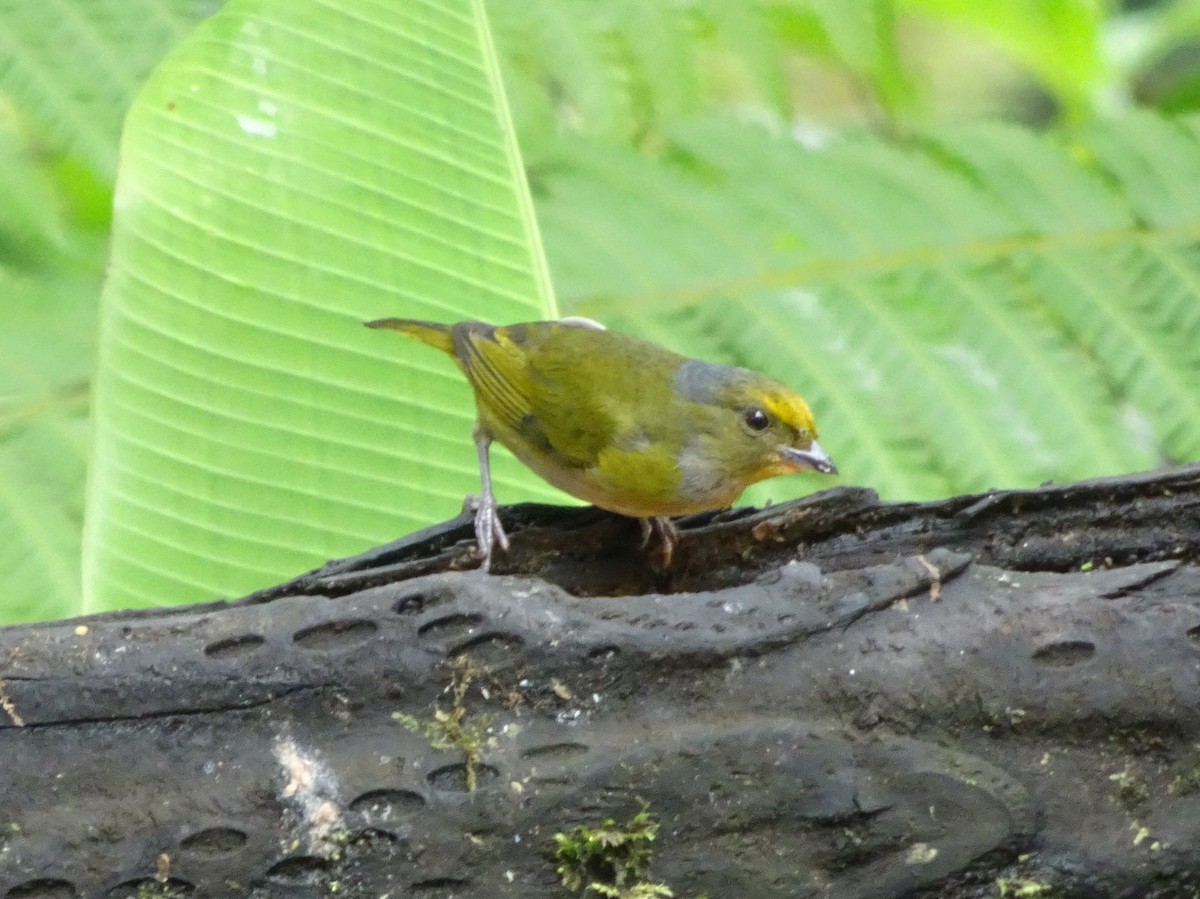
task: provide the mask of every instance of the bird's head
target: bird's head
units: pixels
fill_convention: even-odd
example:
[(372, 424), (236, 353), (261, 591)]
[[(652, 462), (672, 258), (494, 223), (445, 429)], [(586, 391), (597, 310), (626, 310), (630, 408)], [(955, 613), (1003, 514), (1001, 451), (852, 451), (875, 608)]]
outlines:
[(681, 366), (675, 378), (676, 389), (683, 398), (702, 405), (705, 410), (704, 451), (715, 455), (729, 476), (747, 485), (766, 478), (808, 470), (831, 474), (837, 474), (836, 466), (817, 441), (817, 432), (812, 412), (803, 398), (785, 385), (767, 376), (748, 370), (689, 360)]

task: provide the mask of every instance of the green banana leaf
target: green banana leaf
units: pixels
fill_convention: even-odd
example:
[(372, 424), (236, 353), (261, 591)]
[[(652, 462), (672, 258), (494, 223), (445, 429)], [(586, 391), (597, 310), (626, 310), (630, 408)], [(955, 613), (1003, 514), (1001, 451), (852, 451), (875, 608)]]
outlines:
[[(456, 513), (477, 482), (470, 391), (449, 359), (394, 334), (363, 329), (362, 320), (395, 315), (450, 321), (471, 317), (510, 321), (553, 316), (554, 305), (481, 1), (451, 0), (434, 4), (329, 4), (304, 0), (234, 0), (196, 30), (150, 77), (126, 121), (118, 173), (110, 267), (103, 294), (83, 569), (84, 606), (104, 608), (238, 595)], [(499, 497), (550, 498), (554, 492), (510, 459), (498, 459), (495, 475)]]

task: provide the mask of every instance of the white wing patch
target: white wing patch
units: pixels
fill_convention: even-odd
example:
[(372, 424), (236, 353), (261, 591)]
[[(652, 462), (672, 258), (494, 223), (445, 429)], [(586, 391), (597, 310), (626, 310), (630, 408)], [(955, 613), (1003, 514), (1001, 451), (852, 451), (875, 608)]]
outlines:
[(572, 316), (558, 320), (559, 323), (567, 326), (587, 328), (597, 330), (606, 330), (605, 326), (589, 318), (577, 316)]

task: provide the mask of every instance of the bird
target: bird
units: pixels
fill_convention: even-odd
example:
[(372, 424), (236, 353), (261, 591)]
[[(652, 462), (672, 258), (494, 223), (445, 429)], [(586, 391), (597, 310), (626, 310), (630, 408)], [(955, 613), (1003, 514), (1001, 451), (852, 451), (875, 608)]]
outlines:
[(396, 331), (450, 355), (473, 389), (477, 415), (472, 432), (481, 475), (481, 496), (468, 498), (474, 509), (474, 528), (482, 570), (490, 571), (494, 550), (508, 551), (510, 544), (499, 517), (490, 472), (490, 445), (496, 440), (545, 481), (575, 497), (603, 509), (640, 520), (645, 548), (654, 533), (660, 537), (663, 569), (670, 565), (679, 537), (670, 517), (728, 508), (749, 485), (767, 478), (805, 470), (836, 475), (837, 467), (818, 442), (813, 415), (804, 398), (783, 383), (752, 370), (688, 358), (648, 340), (608, 329), (587, 318), (571, 318), (497, 326), (476, 320), (448, 324), (404, 318), (383, 318), (363, 323), (369, 328)]

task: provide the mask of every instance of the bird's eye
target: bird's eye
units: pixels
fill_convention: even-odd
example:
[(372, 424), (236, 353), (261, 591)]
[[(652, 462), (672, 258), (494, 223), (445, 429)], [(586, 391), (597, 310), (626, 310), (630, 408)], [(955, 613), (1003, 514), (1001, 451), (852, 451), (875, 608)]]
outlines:
[(763, 431), (770, 425), (770, 418), (762, 409), (756, 408), (751, 408), (745, 412), (744, 420), (747, 426), (754, 431)]

